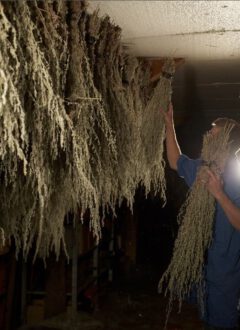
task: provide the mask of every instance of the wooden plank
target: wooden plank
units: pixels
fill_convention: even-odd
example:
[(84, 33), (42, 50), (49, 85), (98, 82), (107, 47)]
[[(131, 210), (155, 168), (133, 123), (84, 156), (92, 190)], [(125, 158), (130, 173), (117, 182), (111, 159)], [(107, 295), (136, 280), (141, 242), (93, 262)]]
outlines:
[(56, 261), (56, 255), (51, 255), (47, 261), (46, 276), (46, 294), (45, 301), (44, 318), (48, 318), (59, 314), (65, 312), (66, 308), (66, 289), (65, 266), (65, 256), (61, 255), (58, 261)]
[(26, 317), (27, 305), (26, 301), (27, 293), (27, 261), (22, 256), (22, 261), (21, 278), (21, 323), (22, 325), (26, 323)]
[(77, 312), (77, 306), (78, 286), (78, 253), (79, 249), (78, 244), (78, 228), (79, 224), (77, 219), (74, 227), (73, 225), (73, 237), (72, 256), (72, 315), (71, 315), (73, 320), (75, 319)]
[[(159, 79), (162, 72), (162, 68), (165, 61), (165, 59), (150, 59), (149, 61), (148, 59), (150, 65), (151, 71), (151, 82), (153, 82)], [(174, 60), (175, 66), (175, 70), (177, 70), (180, 66), (184, 64), (185, 60), (182, 58), (175, 58)]]
[(16, 261), (15, 252), (13, 251), (11, 251), (9, 257), (9, 264), (8, 275), (9, 273), (8, 281), (7, 292), (6, 305), (6, 309), (5, 330), (9, 330), (13, 327), (11, 327), (12, 316), (14, 297), (15, 291), (15, 287), (16, 267)]

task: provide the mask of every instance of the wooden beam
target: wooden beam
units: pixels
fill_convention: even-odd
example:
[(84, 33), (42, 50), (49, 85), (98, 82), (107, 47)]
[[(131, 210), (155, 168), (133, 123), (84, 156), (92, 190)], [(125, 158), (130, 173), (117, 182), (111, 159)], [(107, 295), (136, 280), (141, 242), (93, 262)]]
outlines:
[[(153, 58), (155, 59), (146, 58), (145, 60), (147, 61), (150, 66), (151, 74), (151, 78), (150, 76), (151, 82), (157, 81), (159, 79), (162, 72), (162, 68), (164, 64), (165, 60), (166, 59), (161, 58), (159, 59)], [(174, 58), (175, 67), (175, 71), (176, 70), (182, 65), (185, 63), (185, 59), (183, 58)]]

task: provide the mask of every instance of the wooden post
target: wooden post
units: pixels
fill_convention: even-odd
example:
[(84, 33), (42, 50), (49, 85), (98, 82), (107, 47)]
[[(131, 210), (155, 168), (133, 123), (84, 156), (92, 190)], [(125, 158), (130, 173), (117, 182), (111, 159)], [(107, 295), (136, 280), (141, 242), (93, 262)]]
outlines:
[(78, 285), (78, 222), (76, 219), (75, 227), (73, 223), (73, 237), (72, 256), (72, 319), (74, 320), (76, 316), (77, 312), (77, 305)]
[(44, 317), (49, 318), (62, 313), (66, 311), (66, 289), (65, 266), (65, 258), (61, 253), (58, 261), (53, 253), (47, 260), (46, 279), (46, 290), (45, 288), (46, 294), (45, 300)]
[(99, 249), (98, 245), (96, 245), (93, 251), (93, 276), (95, 284), (97, 284), (98, 278), (99, 269), (98, 271), (99, 264), (98, 260), (99, 258)]
[(24, 258), (24, 256), (22, 256), (22, 260), (21, 275), (21, 325), (24, 325), (26, 322), (26, 304), (27, 286), (27, 262)]
[(9, 274), (7, 291), (6, 310), (6, 323), (5, 330), (10, 330), (11, 328), (12, 316), (12, 312), (14, 297), (15, 287), (16, 267), (16, 263), (15, 252), (13, 251), (11, 252), (10, 253), (10, 258), (9, 262), (10, 262), (9, 270)]
[(110, 240), (109, 245), (109, 253), (110, 263), (108, 271), (108, 281), (111, 282), (113, 281), (113, 267), (112, 263), (114, 255), (114, 221), (112, 221), (111, 232)]

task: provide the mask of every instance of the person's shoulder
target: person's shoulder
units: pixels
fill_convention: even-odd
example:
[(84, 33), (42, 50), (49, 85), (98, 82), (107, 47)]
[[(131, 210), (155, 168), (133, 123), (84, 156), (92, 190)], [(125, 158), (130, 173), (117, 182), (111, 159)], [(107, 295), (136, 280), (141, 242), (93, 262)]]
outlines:
[(196, 166), (200, 166), (201, 165), (203, 161), (200, 158), (194, 159), (184, 154), (181, 154), (178, 160), (178, 164), (180, 165), (181, 164), (192, 164)]
[(184, 176), (183, 174), (189, 171), (193, 173), (197, 171), (198, 168), (201, 164), (201, 159), (193, 159), (184, 154), (181, 154), (178, 160), (177, 164), (178, 172), (181, 175), (179, 176)]

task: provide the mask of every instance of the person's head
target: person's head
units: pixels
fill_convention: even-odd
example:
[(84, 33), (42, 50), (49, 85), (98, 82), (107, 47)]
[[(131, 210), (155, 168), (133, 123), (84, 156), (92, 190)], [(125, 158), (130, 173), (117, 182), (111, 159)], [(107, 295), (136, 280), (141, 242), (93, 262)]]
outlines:
[(231, 130), (229, 137), (229, 141), (231, 142), (230, 147), (230, 152), (231, 154), (235, 154), (236, 152), (240, 147), (240, 123), (233, 119), (232, 119), (224, 117), (222, 118), (217, 118), (212, 124), (211, 134), (215, 135), (216, 134), (223, 128), (226, 126), (224, 125), (232, 125), (233, 127)]

